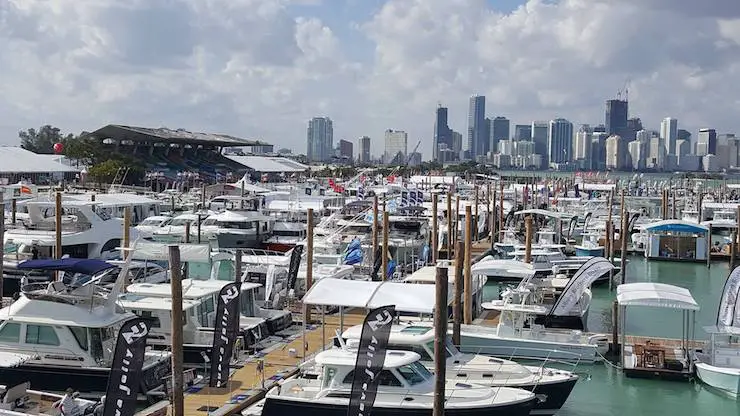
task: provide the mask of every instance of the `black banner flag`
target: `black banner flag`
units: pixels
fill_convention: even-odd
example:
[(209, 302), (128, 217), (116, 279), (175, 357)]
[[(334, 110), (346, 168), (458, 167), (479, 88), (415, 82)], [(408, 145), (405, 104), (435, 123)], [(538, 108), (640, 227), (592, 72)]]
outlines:
[(377, 308), (369, 312), (363, 323), (357, 358), (353, 376), (352, 391), (349, 403), (347, 416), (368, 416), (371, 412), (376, 396), (379, 380), (378, 375), (382, 371), (385, 359), (387, 346), (395, 312), (395, 307), (391, 305)]
[(136, 318), (124, 323), (119, 332), (106, 393), (103, 416), (110, 416), (133, 415), (136, 411), (137, 398), (140, 388), (143, 365), (145, 360), (146, 342), (149, 331), (149, 324), (143, 318)]
[(239, 299), (241, 282), (233, 282), (224, 286), (219, 293), (211, 358), (210, 387), (223, 387), (228, 380), (229, 374), (229, 367), (239, 327), (240, 317), (240, 306)]
[(296, 245), (293, 249), (291, 255), (289, 266), (288, 275), (288, 289), (294, 289), (296, 284), (297, 277), (300, 265), (302, 255), (304, 247), (303, 245)]

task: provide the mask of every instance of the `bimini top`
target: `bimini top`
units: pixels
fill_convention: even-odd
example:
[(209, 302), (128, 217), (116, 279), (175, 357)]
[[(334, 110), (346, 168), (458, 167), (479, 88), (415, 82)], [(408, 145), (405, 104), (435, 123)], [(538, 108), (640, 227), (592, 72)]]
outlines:
[(699, 306), (688, 289), (672, 285), (660, 283), (651, 283), (642, 282), (636, 283), (621, 284), (617, 288), (617, 300), (620, 306), (642, 306), (689, 310), (700, 310)]
[[(323, 351), (317, 354), (315, 358), (315, 362), (320, 365), (324, 365), (348, 367), (355, 367), (358, 351), (352, 350), (334, 348)], [(400, 367), (419, 361), (421, 357), (418, 353), (409, 351), (387, 350), (383, 367), (387, 369)]]
[(693, 222), (678, 220), (663, 220), (642, 226), (644, 230), (657, 232), (664, 231), (684, 232), (693, 233), (704, 233), (709, 231), (708, 227)]
[(63, 258), (65, 259), (47, 259), (27, 260), (22, 262), (17, 265), (17, 269), (34, 270), (55, 270), (74, 273), (80, 273), (88, 275), (92, 275), (104, 270), (116, 267), (116, 266), (101, 260), (91, 259)]

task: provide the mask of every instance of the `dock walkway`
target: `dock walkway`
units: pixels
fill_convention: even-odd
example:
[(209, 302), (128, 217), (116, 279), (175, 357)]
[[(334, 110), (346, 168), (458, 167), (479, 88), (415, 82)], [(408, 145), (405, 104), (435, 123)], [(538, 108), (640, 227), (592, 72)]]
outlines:
[[(300, 329), (287, 338), (289, 342), (277, 345), (256, 355), (247, 356), (232, 373), (228, 387), (222, 388), (209, 388), (207, 378), (204, 383), (191, 387), (185, 391), (184, 411), (186, 415), (200, 415), (217, 416), (238, 414), (247, 407), (264, 397), (265, 392), (279, 381), (294, 374), (304, 359), (301, 353), (303, 338)], [(326, 325), (322, 328), (320, 314), (313, 313), (312, 320), (313, 324), (308, 326), (306, 333), (306, 342), (307, 346), (306, 357), (310, 357), (324, 349), (323, 337), (328, 345), (340, 325), (340, 317), (336, 315), (326, 315), (325, 319)], [(137, 413), (137, 416), (161, 416), (171, 413), (171, 406), (160, 403)], [(364, 316), (360, 310), (355, 313), (345, 312), (344, 321), (345, 328), (362, 323)], [(260, 360), (264, 360), (264, 369), (262, 373), (258, 370)], [(300, 321), (303, 317), (294, 315), (294, 320)]]

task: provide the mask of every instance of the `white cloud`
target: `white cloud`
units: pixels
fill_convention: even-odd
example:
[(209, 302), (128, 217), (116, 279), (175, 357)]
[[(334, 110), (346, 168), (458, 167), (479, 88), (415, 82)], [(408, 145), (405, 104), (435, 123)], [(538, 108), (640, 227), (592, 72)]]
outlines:
[[(152, 126), (162, 125), (256, 137), (305, 152), (305, 122), (313, 115), (328, 115), (334, 119), (336, 140), (368, 135), (375, 139), (373, 152), (380, 153), (382, 133), (386, 128), (408, 129), (412, 145), (421, 138), (424, 154), (430, 154), (434, 110), (438, 101), (450, 107), (452, 127), (461, 132), (466, 128), (467, 97), (473, 93), (486, 94), (489, 115), (505, 115), (518, 123), (564, 116), (578, 124), (603, 122), (603, 101), (615, 95), (629, 77), (632, 114), (641, 116), (647, 126), (656, 127), (663, 116), (673, 115), (684, 128), (712, 125), (723, 131), (740, 130), (735, 122), (740, 105), (733, 99), (740, 91), (740, 3), (736, 1), (652, 0), (531, 0), (507, 15), (492, 10), (486, 0), (388, 0), (368, 18), (337, 19), (337, 1), (295, 0), (172, 0), (164, 3), (141, 0), (79, 0), (64, 3), (37, 0), (0, 0), (0, 115), (0, 142), (15, 143), (17, 130), (52, 122), (67, 131), (91, 130), (110, 122)], [(358, 32), (368, 41), (356, 40)]]

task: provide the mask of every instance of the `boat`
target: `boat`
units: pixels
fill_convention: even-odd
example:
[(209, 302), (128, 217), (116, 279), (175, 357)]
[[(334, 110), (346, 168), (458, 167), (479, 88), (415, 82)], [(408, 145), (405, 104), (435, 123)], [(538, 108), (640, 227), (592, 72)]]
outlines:
[[(316, 354), (308, 377), (299, 376), (285, 381), (267, 393), (260, 412), (262, 416), (281, 416), (295, 414), (310, 416), (346, 416), (358, 352), (346, 349), (330, 349)], [(379, 385), (372, 410), (374, 416), (432, 415), (435, 377), (420, 361), (420, 355), (414, 352), (390, 350), (386, 354), (383, 369), (378, 375)], [(537, 400), (534, 394), (526, 390), (504, 387), (494, 388), (448, 381), (445, 390), (445, 414), (451, 416), (466, 416), (495, 414), (501, 416), (524, 416), (529, 414)], [(321, 375), (316, 377), (315, 368), (320, 368)]]
[[(203, 238), (214, 242), (216, 247), (223, 248), (262, 248), (263, 243), (271, 236), (273, 227), (274, 219), (257, 211), (227, 211), (229, 210), (208, 216), (203, 222), (200, 230)], [(191, 234), (197, 230), (190, 229)]]
[(704, 383), (734, 398), (740, 398), (740, 344), (732, 341), (733, 337), (736, 341), (740, 335), (740, 328), (727, 326), (721, 327), (704, 327), (706, 332), (712, 337), (706, 347), (700, 352), (695, 353), (695, 367), (698, 378)]
[[(15, 385), (7, 386), (0, 385), (0, 416), (14, 416), (35, 415), (42, 416), (46, 415), (53, 416), (57, 416), (62, 414), (60, 408), (62, 403), (65, 399), (64, 395), (35, 390), (31, 390), (29, 381)], [(73, 392), (68, 400), (74, 402), (75, 410), (68, 409), (69, 414), (85, 415), (94, 414), (94, 410), (101, 403), (81, 398), (79, 392)]]
[[(26, 382), (44, 391), (61, 392), (73, 385), (78, 391), (94, 395), (104, 395), (111, 371), (116, 337), (121, 326), (136, 315), (121, 310), (114, 304), (91, 294), (79, 295), (73, 294), (56, 295), (57, 286), (64, 286), (61, 282), (49, 283), (49, 289), (21, 293), (16, 301), (1, 310), (0, 315), (4, 318), (0, 324), (0, 380), (7, 385), (16, 385)], [(162, 387), (163, 379), (170, 371), (170, 353), (146, 351), (140, 394), (146, 394)]]
[(274, 225), (272, 234), (265, 242), (268, 250), (280, 252), (286, 252), (290, 250), (298, 244), (306, 239), (307, 231), (306, 223), (283, 221), (276, 221)]
[(576, 256), (598, 256), (603, 257), (605, 252), (605, 248), (599, 244), (600, 233), (594, 232), (586, 232), (582, 234), (582, 241), (580, 245), (574, 246), (575, 250)]
[[(571, 372), (543, 366), (524, 366), (513, 361), (476, 354), (463, 354), (452, 343), (449, 337), (445, 340), (446, 362), (446, 376), (449, 381), (478, 384), (493, 387), (508, 387), (521, 388), (531, 391), (540, 398), (530, 414), (536, 415), (553, 415), (561, 408), (569, 396), (578, 379), (577, 375)], [(430, 322), (415, 322), (392, 326), (387, 347), (392, 350), (400, 350), (413, 351), (419, 354), (421, 362), (429, 371), (434, 371), (434, 330)], [(340, 335), (348, 345), (359, 342), (362, 326), (357, 324)]]
[(173, 218), (169, 216), (160, 215), (155, 216), (151, 216), (146, 218), (140, 223), (135, 227), (142, 239), (152, 239), (154, 232), (167, 225), (169, 225)]

